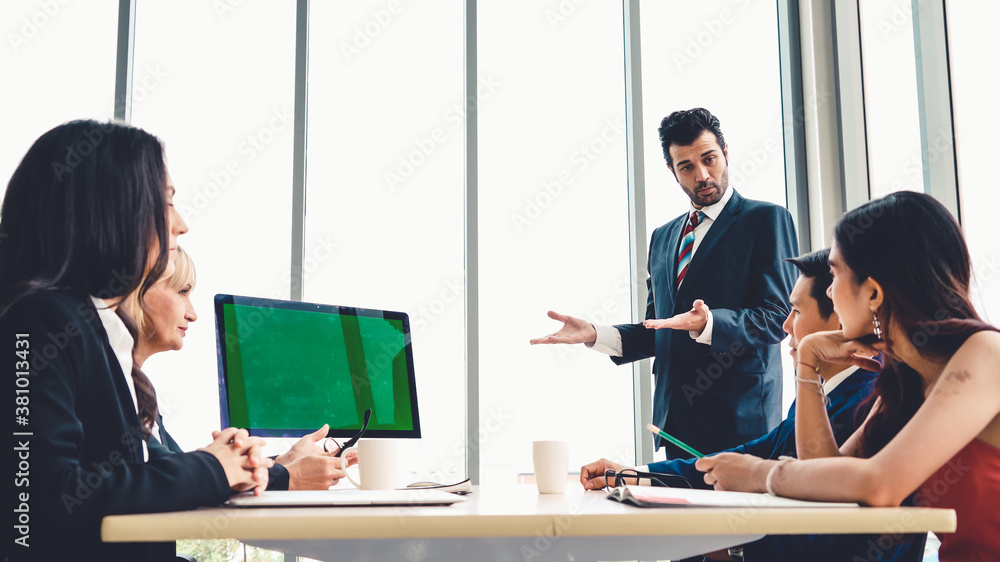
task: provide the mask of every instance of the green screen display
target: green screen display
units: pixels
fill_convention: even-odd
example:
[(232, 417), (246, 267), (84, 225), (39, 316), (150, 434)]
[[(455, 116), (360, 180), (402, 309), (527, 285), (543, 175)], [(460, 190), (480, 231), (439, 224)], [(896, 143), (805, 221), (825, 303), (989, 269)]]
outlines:
[(231, 426), (248, 428), (255, 434), (269, 436), (298, 436), (312, 431), (326, 423), (330, 424), (332, 436), (350, 436), (360, 429), (365, 410), (372, 409), (372, 415), (366, 435), (374, 437), (419, 437), (419, 430), (407, 318), (405, 314), (274, 300), (217, 295), (216, 302), (223, 398), (223, 423)]

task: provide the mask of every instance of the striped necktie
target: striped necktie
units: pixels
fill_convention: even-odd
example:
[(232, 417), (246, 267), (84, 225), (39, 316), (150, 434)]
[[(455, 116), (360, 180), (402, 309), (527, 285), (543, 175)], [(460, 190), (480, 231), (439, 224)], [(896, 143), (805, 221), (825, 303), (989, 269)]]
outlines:
[(700, 222), (704, 215), (701, 211), (693, 211), (691, 214), (682, 234), (682, 240), (677, 259), (677, 263), (676, 286), (679, 286), (684, 278), (693, 253), (693, 247), (695, 239), (694, 229)]

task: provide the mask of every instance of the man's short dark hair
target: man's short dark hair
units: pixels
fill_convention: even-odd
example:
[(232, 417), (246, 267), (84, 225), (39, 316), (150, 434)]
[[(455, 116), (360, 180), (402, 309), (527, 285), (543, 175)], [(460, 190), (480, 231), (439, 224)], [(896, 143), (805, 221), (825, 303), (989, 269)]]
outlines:
[(705, 108), (695, 108), (688, 110), (674, 112), (662, 120), (659, 129), (659, 136), (663, 152), (668, 166), (673, 167), (673, 161), (669, 151), (671, 145), (687, 146), (692, 144), (706, 131), (712, 132), (716, 137), (721, 150), (726, 150), (726, 144), (720, 126), (720, 121)]
[(832, 299), (827, 295), (827, 290), (833, 282), (828, 259), (831, 250), (827, 248), (797, 257), (784, 260), (791, 263), (797, 267), (802, 276), (813, 280), (810, 296), (817, 301), (819, 311), (824, 320), (828, 320), (834, 311)]

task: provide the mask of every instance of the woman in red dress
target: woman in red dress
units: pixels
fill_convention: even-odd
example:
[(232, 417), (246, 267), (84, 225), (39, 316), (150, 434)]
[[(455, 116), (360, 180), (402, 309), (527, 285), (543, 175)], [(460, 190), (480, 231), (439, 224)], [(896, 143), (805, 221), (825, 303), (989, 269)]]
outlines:
[[(803, 339), (798, 347), (796, 432), (802, 460), (769, 461), (746, 455), (724, 454), (702, 459), (696, 465), (717, 489), (768, 492), (788, 497), (826, 501), (854, 501), (873, 506), (897, 506), (909, 497), (916, 505), (956, 509), (958, 522), (956, 533), (941, 535), (940, 560), (1000, 560), (1000, 446), (1000, 331), (981, 320), (970, 300), (971, 260), (958, 223), (939, 202), (924, 194), (901, 191), (869, 203), (845, 215), (837, 227), (829, 262), (834, 279), (829, 291), (842, 324), (842, 331), (817, 333)], [(876, 386), (875, 405), (861, 428), (838, 449), (823, 406), (821, 374), (813, 368), (819, 361), (850, 362), (872, 370), (881, 366), (872, 358), (880, 354), (885, 358)]]

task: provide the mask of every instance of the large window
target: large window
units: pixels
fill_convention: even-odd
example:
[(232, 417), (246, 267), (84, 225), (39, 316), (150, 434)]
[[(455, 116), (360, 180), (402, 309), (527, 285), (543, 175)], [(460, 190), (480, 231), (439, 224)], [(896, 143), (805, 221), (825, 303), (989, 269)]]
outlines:
[(4, 132), (0, 140), (0, 192), (5, 191), (10, 177), (29, 147), (42, 133), (63, 122), (84, 118), (107, 120), (113, 116), (114, 105), (116, 36), (118, 0), (96, 0), (84, 3), (66, 2), (39, 2), (35, 0), (9, 0), (0, 3), (0, 20), (3, 24), (3, 43), (0, 47), (0, 67), (3, 71), (5, 84), (0, 93), (0, 111)]
[(604, 456), (630, 465), (634, 461), (632, 387), (631, 371), (582, 346), (528, 346), (528, 339), (553, 332), (561, 325), (545, 316), (548, 309), (605, 324), (630, 321), (628, 227), (624, 105), (622, 11), (620, 2), (588, 3), (561, 12), (532, 0), (479, 3), (479, 65), (484, 87), (480, 95), (479, 146), (480, 319), (480, 448), (483, 482), (512, 481), (513, 473), (532, 472), (531, 440), (556, 438), (570, 441), (570, 465), (573, 469)]
[(729, 149), (730, 185), (746, 197), (785, 205), (784, 157), (776, 3), (718, 1), (693, 3), (671, 3), (649, 0), (641, 2), (642, 76), (648, 233), (687, 211), (691, 203), (666, 166), (657, 135), (660, 120), (674, 111), (699, 107), (706, 108), (719, 118)]
[[(860, 0), (859, 5), (861, 32), (866, 127), (867, 132), (870, 193), (872, 200), (899, 190), (924, 191), (922, 167), (912, 9), (910, 0)], [(930, 139), (931, 144), (941, 142), (940, 138)]]
[(463, 212), (464, 178), (463, 1), (455, 0), (416, 3), (373, 1), (359, 2), (312, 2), (310, 31), (307, 195), (304, 297), (305, 301), (402, 311), (410, 316), (422, 439), (401, 442), (401, 477), (408, 482), (423, 480), (451, 481), (465, 477), (465, 416)]
[(183, 351), (157, 354), (143, 367), (155, 384), (167, 428), (186, 451), (205, 445), (220, 423), (213, 302), (216, 292), (288, 299), (289, 288), (295, 24), (294, 2), (289, 0), (241, 4), (139, 0), (136, 9), (132, 122), (159, 136), (166, 145), (168, 167), (178, 191), (174, 201), (191, 230), (179, 240), (195, 261), (198, 277), (192, 298), (200, 319), (189, 328)]
[[(990, 3), (973, 5), (967, 2), (949, 1), (947, 7), (948, 32), (954, 115), (955, 145), (957, 152), (962, 221), (974, 264), (974, 297), (982, 313), (994, 324), (1000, 322), (1000, 239), (997, 235), (995, 211), (1000, 201), (995, 185), (995, 134), (1000, 128), (1000, 108), (996, 103), (997, 72), (1000, 68), (1000, 54), (992, 44), (993, 28), (991, 23), (1000, 19), (1000, 4)], [(951, 157), (946, 151), (940, 157)]]

